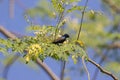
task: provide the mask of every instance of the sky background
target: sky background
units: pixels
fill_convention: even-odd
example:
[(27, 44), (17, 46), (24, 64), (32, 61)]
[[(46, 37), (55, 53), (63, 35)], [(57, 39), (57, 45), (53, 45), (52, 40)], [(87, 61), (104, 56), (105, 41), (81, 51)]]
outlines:
[[(16, 32), (22, 34), (27, 34), (26, 29), (27, 25), (28, 27), (29, 25), (24, 18), (23, 12), (24, 14), (24, 9), (18, 4), (17, 0), (14, 1), (16, 2), (15, 3), (15, 7), (14, 18), (10, 18), (9, 13), (9, 0), (1, 0), (0, 5), (0, 25), (4, 26), (7, 30)], [(47, 77), (46, 73), (42, 70), (42, 68), (36, 67), (38, 68), (33, 68), (27, 65), (20, 62), (21, 61), (16, 61), (10, 68), (8, 75), (8, 80), (50, 80), (48, 75)], [(45, 62), (53, 71), (54, 72), (59, 76), (60, 74), (60, 64), (62, 63), (49, 58), (48, 57), (45, 61)], [(101, 8), (101, 4), (100, 0), (89, 0), (88, 4), (88, 8), (91, 9), (95, 10), (96, 11), (104, 11)], [(35, 6), (39, 0), (18, 0), (19, 1), (23, 3), (26, 8), (31, 8)], [(79, 74), (80, 76), (79, 71), (77, 74), (76, 71), (74, 71), (69, 73), (72, 79), (70, 80), (87, 80), (87, 76), (82, 76), (80, 78)], [(98, 76), (97, 80), (112, 80), (111, 78), (103, 74)], [(90, 72), (92, 78), (93, 74), (95, 67), (88, 63), (87, 62), (87, 66)], [(70, 61), (68, 62), (66, 67), (74, 66), (75, 68), (75, 66), (72, 60), (68, 60)], [(2, 62), (0, 62), (0, 75), (2, 75), (2, 70), (4, 67)], [(89, 56), (92, 57), (93, 50), (89, 49), (88, 48), (88, 53), (90, 53)], [(80, 3), (82, 5), (84, 5), (86, 0), (85, 0)], [(4, 57), (4, 56), (0, 54), (0, 58), (3, 59)], [(0, 37), (4, 37), (1, 33), (0, 36)], [(69, 75), (65, 75), (66, 77)], [(82, 65), (81, 62), (80, 65)], [(97, 61), (96, 59), (95, 61)], [(33, 65), (35, 65), (34, 63)], [(86, 73), (84, 74), (86, 75)]]

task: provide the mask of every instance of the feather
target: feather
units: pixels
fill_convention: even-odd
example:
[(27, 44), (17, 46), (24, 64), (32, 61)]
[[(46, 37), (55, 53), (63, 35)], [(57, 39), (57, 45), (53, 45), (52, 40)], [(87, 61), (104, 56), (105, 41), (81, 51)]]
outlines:
[(56, 44), (63, 43), (66, 39), (67, 38), (70, 36), (68, 34), (64, 34), (64, 35), (61, 36), (63, 37), (60, 37), (52, 42), (54, 44)]

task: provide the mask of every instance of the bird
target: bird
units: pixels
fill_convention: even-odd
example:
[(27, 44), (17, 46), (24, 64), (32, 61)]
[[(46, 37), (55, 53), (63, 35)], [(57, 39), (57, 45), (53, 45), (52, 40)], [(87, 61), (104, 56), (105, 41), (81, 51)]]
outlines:
[(65, 41), (67, 40), (65, 39), (69, 38), (69, 35), (68, 34), (65, 34), (63, 35), (57, 39), (52, 42), (53, 44), (57, 44), (62, 43)]

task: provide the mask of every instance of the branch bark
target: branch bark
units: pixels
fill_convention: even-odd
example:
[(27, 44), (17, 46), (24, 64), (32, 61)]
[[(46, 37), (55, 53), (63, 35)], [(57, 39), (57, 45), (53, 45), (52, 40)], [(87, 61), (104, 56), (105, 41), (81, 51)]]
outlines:
[(2, 26), (0, 24), (0, 32), (5, 36), (8, 38), (10, 38), (14, 40), (16, 38), (18, 38), (13, 34), (11, 33)]
[(3, 78), (6, 80), (7, 80), (8, 72), (12, 64), (20, 57), (19, 54), (14, 54), (16, 55), (12, 56), (4, 68), (3, 73)]
[(61, 61), (61, 71), (60, 80), (64, 80), (64, 74), (66, 63), (66, 61)]
[[(100, 61), (98, 63), (100, 66), (106, 59), (109, 51), (107, 49), (106, 52), (103, 54), (102, 52), (101, 55), (102, 53)], [(98, 72), (99, 74), (99, 69), (97, 68), (96, 67), (92, 80), (96, 80), (97, 78)]]
[(82, 15), (80, 23), (79, 30), (77, 38), (78, 41), (80, 34), (82, 27), (83, 21), (85, 10), (87, 6), (88, 0), (86, 0), (85, 5), (82, 12)]
[(9, 5), (10, 18), (14, 18), (14, 7), (15, 1), (14, 0), (10, 0)]
[(89, 58), (88, 61), (94, 65), (103, 73), (113, 78), (114, 80), (118, 80), (118, 78), (116, 76), (102, 68), (101, 66)]
[[(37, 58), (36, 62), (39, 66), (43, 68), (50, 77), (54, 80), (61, 80), (53, 73), (55, 72), (51, 72), (53, 71), (43, 62), (42, 62), (38, 59)], [(89, 58), (88, 61), (97, 67), (101, 72), (110, 76), (115, 80), (118, 80), (116, 76), (109, 72), (105, 70), (98, 64)], [(18, 38), (13, 34), (11, 33), (2, 26), (0, 26), (0, 32), (3, 34), (8, 38), (10, 38), (14, 40), (16, 38)], [(10, 62), (8, 62), (7, 66), (11, 67), (9, 66), (14, 63), (14, 61), (18, 59), (19, 57), (20, 56), (16, 57), (13, 57), (12, 61), (11, 59)], [(6, 68), (10, 69), (7, 67), (6, 67)], [(5, 71), (8, 72), (8, 71), (9, 70)]]
[(110, 44), (99, 45), (99, 47), (100, 47), (108, 49), (115, 49), (119, 48), (120, 50), (120, 41), (116, 41)]
[(112, 8), (116, 13), (120, 13), (120, 9), (117, 5), (112, 2), (112, 0), (103, 0), (104, 2), (110, 6), (110, 8)]
[(113, 43), (109, 45), (108, 44), (108, 49), (120, 48), (120, 42), (115, 42)]
[(37, 58), (36, 63), (45, 70), (48, 75), (50, 75), (50, 77), (54, 80), (60, 80), (52, 71), (44, 62), (41, 62), (41, 60)]
[[(36, 63), (45, 70), (48, 75), (53, 79), (51, 80), (60, 80), (54, 73), (53, 71), (52, 73), (52, 71), (45, 63), (40, 61), (39, 58), (37, 58)], [(14, 40), (16, 38), (18, 38), (16, 36), (7, 30), (2, 26), (0, 26), (0, 32), (8, 38), (10, 38)], [(19, 57), (14, 56), (13, 59), (10, 60), (6, 66), (6, 67), (7, 69), (5, 70), (8, 70), (4, 73), (7, 74), (9, 68), (10, 68), (10, 64), (11, 65), (20, 57), (18, 56)], [(9, 67), (7, 67), (8, 66), (9, 64)], [(6, 75), (5, 74), (5, 76), (6, 76)]]

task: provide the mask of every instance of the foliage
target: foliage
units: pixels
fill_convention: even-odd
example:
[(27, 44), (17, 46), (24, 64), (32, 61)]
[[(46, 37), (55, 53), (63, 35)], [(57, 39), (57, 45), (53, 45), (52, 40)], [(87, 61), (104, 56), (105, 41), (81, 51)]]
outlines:
[[(66, 60), (67, 60), (68, 56), (69, 56), (74, 53), (76, 54), (71, 56), (76, 64), (76, 61), (79, 56), (80, 56), (81, 58), (84, 53), (86, 56), (86, 52), (83, 49), (84, 45), (83, 45), (82, 41), (78, 44), (82, 44), (78, 46), (80, 47), (77, 46), (79, 45), (76, 45), (76, 41), (75, 40), (71, 41), (68, 43), (64, 45), (62, 43), (60, 46), (52, 44), (51, 43), (55, 38), (57, 33), (57, 38), (61, 32), (60, 27), (64, 26), (66, 22), (67, 21), (63, 19), (63, 20), (59, 18), (63, 17), (68, 14), (72, 12), (77, 10), (80, 11), (82, 10), (82, 7), (77, 5), (74, 5), (74, 3), (78, 3), (80, 1), (78, 0), (51, 0), (51, 3), (48, 3), (50, 2), (46, 0), (44, 1), (40, 1), (40, 4), (36, 7), (32, 9), (29, 9), (26, 13), (32, 17), (36, 16), (39, 12), (37, 11), (40, 11), (40, 17), (41, 16), (45, 17), (44, 16), (46, 15), (52, 18), (54, 18), (59, 17), (57, 18), (61, 21), (60, 22), (56, 24), (56, 29), (55, 27), (50, 25), (51, 26), (45, 26), (45, 25), (41, 27), (42, 26), (36, 25), (33, 26), (27, 29), (34, 31), (35, 31), (35, 35), (37, 35), (33, 38), (35, 39), (37, 39), (32, 41), (38, 41), (37, 44), (36, 43), (32, 44), (31, 45), (31, 46), (35, 45), (39, 44), (39, 45), (41, 48), (43, 52), (43, 54), (38, 57), (42, 60), (44, 60), (47, 56), (48, 58), (48, 56), (56, 59), (57, 60), (61, 60), (59, 59)], [(28, 60), (31, 58), (29, 56), (25, 58)], [(53, 17), (50, 15), (55, 14), (53, 15), (57, 17)], [(28, 23), (32, 23), (29, 21), (28, 19)], [(75, 53), (79, 53), (80, 51), (80, 55)], [(57, 28), (59, 29), (58, 30), (57, 32), (56, 32)], [(45, 5), (47, 6), (43, 6), (43, 4)], [(41, 15), (41, 13), (45, 13), (43, 14)], [(32, 38), (34, 37), (30, 37)], [(75, 56), (77, 57), (74, 57)]]
[[(106, 30), (111, 22), (107, 17), (108, 16), (106, 16), (100, 12), (99, 12), (92, 10), (87, 10), (85, 13), (85, 19), (83, 23), (82, 31), (81, 32), (80, 39), (86, 43), (86, 46), (93, 47), (93, 48), (98, 46), (101, 45), (107, 44), (109, 40), (110, 41), (111, 39), (111, 43), (113, 39), (117, 37), (120, 38), (118, 34), (120, 33), (115, 33), (111, 34), (108, 30), (107, 32)], [(83, 7), (77, 5), (79, 0), (61, 0), (63, 1), (57, 0), (52, 0), (50, 5), (50, 2), (49, 4), (50, 6), (49, 7), (42, 5), (40, 1), (40, 4), (38, 6), (44, 9), (44, 10), (48, 9), (53, 11), (49, 12), (51, 13), (51, 12), (56, 14), (56, 15), (55, 19), (57, 19), (57, 21), (59, 21), (60, 15), (61, 14), (62, 14), (63, 20), (62, 19), (58, 25), (58, 23), (54, 26), (59, 28), (61, 27), (64, 27), (64, 32), (63, 30), (59, 33), (66, 33), (73, 34), (71, 35), (74, 40), (75, 40), (75, 39), (77, 35), (78, 29), (80, 24), (79, 24), (81, 17), (81, 16), (80, 12), (76, 12), (74, 11), (79, 11), (83, 10)], [(47, 1), (43, 2), (47, 4), (49, 2)], [(32, 9), (33, 10), (37, 9), (36, 8), (36, 7)], [(32, 15), (28, 13), (28, 15), (32, 16)], [(31, 11), (37, 13), (39, 12)], [(46, 16), (46, 12), (43, 12), (45, 13), (44, 16), (45, 14)], [(61, 26), (60, 23), (63, 23)], [(102, 43), (101, 40), (101, 39), (103, 39)], [(51, 15), (49, 14), (47, 15), (47, 16)], [(95, 30), (94, 32), (93, 34), (93, 30)], [(93, 38), (95, 39), (93, 42)], [(42, 10), (37, 10), (40, 11)], [(40, 13), (42, 13), (41, 11)], [(54, 23), (55, 23), (55, 22), (52, 22)], [(54, 21), (56, 20), (53, 20)]]
[(47, 16), (51, 18), (55, 18), (59, 16), (61, 13), (65, 13), (66, 16), (68, 14), (66, 13), (71, 13), (73, 11), (77, 11), (75, 10), (81, 11), (83, 7), (81, 6), (75, 5), (79, 2), (81, 1), (79, 0), (49, 0), (51, 1), (45, 0), (44, 1), (42, 0), (38, 3), (37, 7), (35, 7), (26, 11), (26, 15), (27, 14), (32, 17), (36, 17), (37, 16), (46, 18), (45, 17)]
[[(109, 18), (111, 16), (107, 16), (104, 13), (88, 9), (85, 11), (85, 15), (84, 17), (83, 24), (80, 36), (80, 40), (76, 41), (76, 37), (78, 34), (78, 30), (80, 25), (81, 13), (82, 9), (83, 11), (83, 6), (79, 6), (78, 3), (79, 5), (80, 0), (40, 0), (40, 1), (37, 6), (33, 8), (26, 11), (27, 16), (29, 16), (33, 18), (46, 18), (45, 22), (44, 20), (42, 20), (44, 25), (44, 22), (46, 25), (40, 26), (42, 25), (34, 25), (31, 20), (28, 19), (26, 20), (29, 24), (30, 22), (30, 27), (26, 29), (33, 32), (34, 34), (34, 36), (26, 36), (22, 38), (13, 40), (7, 39), (9, 40), (0, 39), (0, 52), (1, 52), (5, 55), (9, 54), (10, 53), (21, 53), (21, 56), (22, 54), (28, 63), (31, 60), (35, 61), (36, 59), (37, 58), (38, 58), (43, 61), (45, 59), (48, 57), (50, 57), (56, 60), (60, 60), (67, 61), (69, 56), (70, 57), (74, 60), (74, 63), (77, 63), (77, 58), (84, 56), (86, 56), (86, 61), (88, 57), (85, 51), (85, 45), (86, 47), (90, 47), (93, 49), (97, 50), (101, 50), (105, 49), (105, 47), (102, 47), (116, 41), (117, 39), (118, 41), (120, 40), (119, 29), (119, 24), (120, 18), (119, 14), (115, 14), (111, 17), (113, 17), (113, 19)], [(56, 35), (56, 37), (59, 37), (61, 33), (62, 34), (63, 34), (66, 33), (70, 34), (70, 38), (68, 41), (68, 42), (58, 45), (52, 44), (52, 41), (54, 41)], [(116, 4), (118, 4), (119, 0), (117, 0), (113, 2)], [(113, 66), (111, 67), (117, 66), (116, 64), (112, 64)], [(117, 72), (114, 67), (114, 70), (112, 70)], [(108, 66), (111, 66), (111, 64), (108, 64)], [(50, 24), (48, 26), (46, 23)], [(56, 33), (56, 29), (57, 31), (57, 36)], [(102, 51), (100, 53), (101, 56)]]
[[(42, 61), (47, 57), (51, 57), (55, 59), (56, 60), (63, 60), (67, 61), (69, 56), (72, 56), (72, 57), (75, 62), (76, 61), (78, 57), (82, 57), (83, 55), (87, 57), (86, 53), (83, 48), (76, 44), (74, 43), (76, 42), (70, 41), (67, 43), (62, 44), (58, 45), (52, 44), (53, 39), (54, 35), (53, 36), (55, 28), (56, 27), (49, 26), (45, 26), (41, 27), (37, 25), (38, 26), (30, 27), (29, 30), (32, 29), (34, 32), (35, 36), (27, 36), (19, 39), (17, 38), (14, 40), (10, 40), (10, 39), (8, 40), (0, 39), (0, 43), (3, 43), (1, 44), (1, 48), (0, 52), (1, 50), (4, 54), (4, 51), (2, 49), (6, 49), (5, 51), (7, 51), (12, 50), (9, 52), (14, 53), (21, 53), (24, 57), (27, 62), (29, 62), (31, 60), (35, 61), (37, 59), (35, 58), (40, 58), (41, 61), (42, 59)], [(79, 44), (83, 46), (83, 43), (79, 43)], [(73, 56), (75, 56), (77, 57), (73, 57)]]

